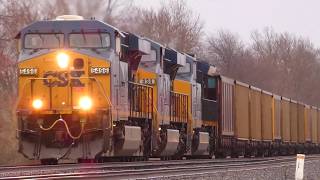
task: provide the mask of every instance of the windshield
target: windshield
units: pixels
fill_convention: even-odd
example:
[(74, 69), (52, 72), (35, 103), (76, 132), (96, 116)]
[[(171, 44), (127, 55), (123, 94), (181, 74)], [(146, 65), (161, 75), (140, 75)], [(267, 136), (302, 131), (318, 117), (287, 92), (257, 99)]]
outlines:
[(55, 48), (59, 48), (63, 47), (64, 43), (64, 34), (26, 34), (24, 40), (24, 48), (29, 49), (46, 49)]
[(106, 48), (110, 47), (110, 35), (107, 33), (74, 33), (69, 35), (69, 46), (72, 48)]

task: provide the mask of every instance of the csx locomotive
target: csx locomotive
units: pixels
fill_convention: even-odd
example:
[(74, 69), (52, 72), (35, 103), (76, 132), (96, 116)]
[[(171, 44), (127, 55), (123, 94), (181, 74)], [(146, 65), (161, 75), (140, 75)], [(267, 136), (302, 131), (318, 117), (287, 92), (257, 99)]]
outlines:
[(104, 161), (110, 159), (133, 160), (145, 160), (151, 157), (157, 157), (162, 159), (203, 158), (234, 156), (261, 156), (293, 153), (298, 152), (317, 152), (320, 133), (318, 133), (318, 109), (269, 93), (243, 83), (215, 74), (215, 67), (200, 61), (193, 55), (182, 53), (153, 41), (118, 29), (95, 19), (86, 20), (79, 16), (65, 15), (52, 20), (38, 21), (22, 29), (16, 37), (19, 43), (18, 84), (19, 88), (19, 95), (17, 108), (19, 151), (28, 159), (40, 159), (42, 163), (56, 163), (62, 159), (74, 159), (80, 162), (95, 161)]

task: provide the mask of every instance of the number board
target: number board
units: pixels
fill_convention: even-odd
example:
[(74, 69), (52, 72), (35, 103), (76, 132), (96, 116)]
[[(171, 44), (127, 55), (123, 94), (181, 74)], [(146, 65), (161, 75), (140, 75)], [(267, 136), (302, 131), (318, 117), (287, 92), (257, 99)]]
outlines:
[(106, 75), (110, 73), (110, 68), (108, 67), (91, 67), (90, 70), (90, 74), (93, 75)]
[(140, 79), (139, 82), (140, 84), (151, 85), (155, 85), (156, 84), (156, 80), (154, 79), (148, 78), (144, 78), (146, 79)]
[(24, 76), (30, 76), (37, 75), (38, 71), (36, 68), (20, 68), (19, 71), (19, 75)]

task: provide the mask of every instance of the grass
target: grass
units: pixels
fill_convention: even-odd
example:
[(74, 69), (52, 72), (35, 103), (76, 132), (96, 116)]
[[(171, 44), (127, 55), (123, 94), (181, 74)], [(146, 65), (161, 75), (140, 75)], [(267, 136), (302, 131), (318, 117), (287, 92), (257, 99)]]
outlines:
[(0, 154), (0, 165), (19, 164), (29, 162), (23, 156), (18, 153), (18, 141), (16, 138), (17, 121), (15, 115), (15, 114), (9, 107), (7, 108), (1, 108), (0, 111), (0, 149), (1, 147)]

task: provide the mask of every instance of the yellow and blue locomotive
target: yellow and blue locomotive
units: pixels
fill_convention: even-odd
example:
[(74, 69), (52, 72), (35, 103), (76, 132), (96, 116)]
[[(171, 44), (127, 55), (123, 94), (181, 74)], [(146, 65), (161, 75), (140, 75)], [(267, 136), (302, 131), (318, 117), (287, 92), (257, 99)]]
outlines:
[[(17, 109), (18, 124), (19, 150), (25, 157), (32, 159), (41, 159), (45, 161), (56, 161), (63, 158), (89, 159), (101, 154), (109, 147), (111, 142), (105, 139), (109, 135), (114, 127), (110, 119), (114, 115), (120, 117), (125, 115), (125, 111), (119, 110), (121, 102), (114, 103), (116, 97), (111, 96), (112, 91), (121, 92), (121, 78), (125, 78), (120, 74), (123, 67), (119, 59), (121, 33), (113, 27), (94, 20), (85, 20), (77, 16), (62, 16), (55, 20), (47, 21), (38, 21), (24, 28), (17, 36), (20, 45), (19, 68), (19, 99)], [(119, 70), (110, 72), (112, 64), (118, 64)]]
[[(185, 154), (209, 155), (209, 135), (212, 131), (201, 130), (201, 117), (192, 115), (199, 114), (199, 110), (192, 112), (192, 101), (200, 102), (200, 86), (196, 81), (196, 60), (192, 57), (163, 46), (151, 40), (140, 37), (130, 33), (122, 32), (116, 28), (96, 20), (85, 20), (80, 16), (61, 16), (54, 20), (38, 21), (22, 29), (17, 36), (19, 43), (19, 97), (17, 109), (18, 125), (19, 152), (29, 159), (40, 159), (44, 163), (55, 163), (61, 159), (75, 159), (80, 161), (95, 160), (102, 160), (106, 158), (137, 159), (146, 159), (150, 157), (159, 157), (163, 159), (177, 158), (181, 159)], [(192, 123), (197, 119), (200, 123)]]

